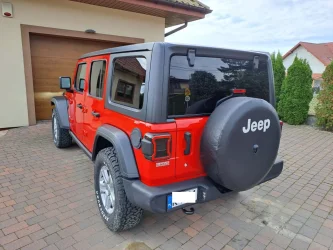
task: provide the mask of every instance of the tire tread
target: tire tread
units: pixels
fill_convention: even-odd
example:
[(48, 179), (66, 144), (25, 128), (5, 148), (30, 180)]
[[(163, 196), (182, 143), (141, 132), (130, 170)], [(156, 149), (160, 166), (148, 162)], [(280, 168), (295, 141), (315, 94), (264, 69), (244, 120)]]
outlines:
[[(59, 127), (59, 117), (58, 113), (54, 110), (53, 111), (54, 115), (56, 118), (58, 122), (58, 134), (59, 134), (57, 143), (54, 144), (59, 148), (66, 148), (72, 145), (72, 138), (70, 134), (68, 129), (64, 129)], [(53, 119), (52, 120), (52, 124), (54, 124), (53, 123)], [(52, 130), (53, 128), (53, 126), (54, 125), (52, 125)]]
[(122, 205), (118, 211), (118, 217), (117, 215), (115, 223), (110, 224), (105, 222), (108, 228), (113, 231), (122, 231), (130, 229), (134, 227), (140, 223), (143, 214), (143, 210), (139, 207), (135, 206), (128, 200), (123, 183), (120, 170), (118, 159), (116, 155), (116, 151), (114, 147), (109, 147), (104, 149), (99, 152), (97, 158), (101, 155), (110, 161), (112, 167), (114, 171), (114, 179), (115, 183), (114, 184), (118, 186), (118, 195), (119, 195), (118, 199), (124, 201), (118, 203)]

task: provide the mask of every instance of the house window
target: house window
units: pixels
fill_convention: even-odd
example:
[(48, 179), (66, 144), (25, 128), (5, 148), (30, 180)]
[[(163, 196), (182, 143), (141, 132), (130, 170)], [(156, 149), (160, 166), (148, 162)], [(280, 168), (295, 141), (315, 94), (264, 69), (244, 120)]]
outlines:
[(146, 71), (146, 58), (139, 56), (137, 57), (119, 57), (114, 60), (111, 93), (111, 100), (116, 103), (126, 106), (138, 109), (142, 108), (144, 100), (145, 89)]
[(321, 87), (323, 80), (321, 79), (316, 79), (318, 80), (314, 80), (313, 85), (313, 89), (312, 87), (313, 93), (314, 95), (318, 94), (320, 91), (321, 89), (322, 91), (322, 85)]
[(115, 100), (125, 102), (132, 104), (133, 102), (133, 95), (134, 93), (135, 85), (124, 81), (123, 80), (119, 80), (118, 83), (115, 98)]
[(322, 89), (321, 88), (322, 80), (314, 80), (314, 87)]
[(75, 88), (76, 90), (82, 92), (84, 89), (85, 82), (86, 68), (86, 64), (80, 64), (79, 66), (78, 64), (77, 75), (76, 73)]
[(106, 61), (96, 61), (92, 63), (91, 71), (90, 76), (89, 94), (92, 96), (99, 98), (101, 98), (103, 94), (104, 78), (105, 75)]

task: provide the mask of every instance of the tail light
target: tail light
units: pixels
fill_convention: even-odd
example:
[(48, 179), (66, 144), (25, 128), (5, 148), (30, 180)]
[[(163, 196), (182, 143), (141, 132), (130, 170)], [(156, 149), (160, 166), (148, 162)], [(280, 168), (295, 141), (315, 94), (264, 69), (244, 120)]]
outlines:
[(245, 94), (246, 93), (246, 89), (233, 89), (233, 94)]
[(142, 141), (142, 152), (147, 160), (156, 161), (167, 159), (171, 157), (171, 135), (167, 133), (163, 134), (158, 134), (146, 133)]

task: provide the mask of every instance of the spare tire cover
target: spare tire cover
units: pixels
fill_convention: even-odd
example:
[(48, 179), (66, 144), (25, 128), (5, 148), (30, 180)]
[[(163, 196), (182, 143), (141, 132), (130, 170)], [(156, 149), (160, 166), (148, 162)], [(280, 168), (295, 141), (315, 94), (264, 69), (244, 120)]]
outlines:
[(264, 100), (260, 99), (245, 97), (235, 97), (224, 102), (215, 109), (206, 123), (201, 140), (201, 160), (207, 174), (212, 180), (228, 189), (236, 191), (243, 191), (251, 188), (258, 184), (268, 173), (271, 169), (277, 156), (280, 142), (281, 130), (279, 119), (277, 114), (272, 105)]

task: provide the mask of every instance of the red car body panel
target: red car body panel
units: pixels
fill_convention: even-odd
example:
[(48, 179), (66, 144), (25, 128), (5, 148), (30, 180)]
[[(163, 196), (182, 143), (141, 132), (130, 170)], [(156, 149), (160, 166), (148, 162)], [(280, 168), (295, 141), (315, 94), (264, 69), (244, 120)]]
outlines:
[[(200, 142), (202, 133), (205, 125), (208, 119), (208, 116), (205, 117), (183, 118), (176, 119), (177, 133), (177, 140), (176, 155), (177, 159), (176, 162), (176, 177), (180, 179), (187, 179), (188, 175), (192, 178), (206, 175), (200, 159)], [(189, 155), (185, 155), (184, 151), (186, 147), (185, 134), (187, 132), (191, 133), (191, 149)]]

